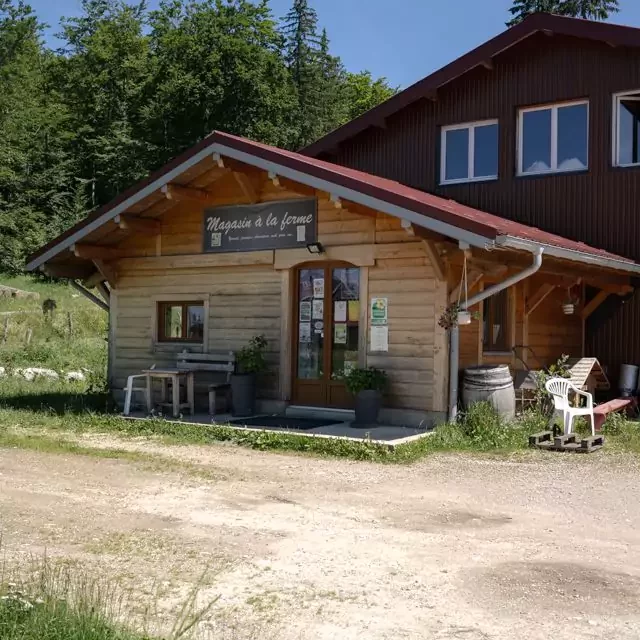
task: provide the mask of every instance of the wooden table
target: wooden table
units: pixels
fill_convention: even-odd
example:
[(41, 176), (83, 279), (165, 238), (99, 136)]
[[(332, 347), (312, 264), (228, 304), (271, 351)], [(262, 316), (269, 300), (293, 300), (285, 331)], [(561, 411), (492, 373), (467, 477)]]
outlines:
[[(194, 373), (191, 371), (186, 371), (177, 369), (161, 368), (143, 370), (143, 372), (146, 376), (147, 396), (147, 408), (150, 414), (153, 409), (153, 379), (160, 379), (162, 382), (162, 392), (161, 405), (172, 407), (174, 419), (180, 416), (181, 409), (188, 408), (192, 416), (194, 415)], [(180, 404), (180, 382), (181, 378), (186, 379), (187, 397), (187, 402)], [(172, 384), (172, 403), (167, 402), (169, 380)]]

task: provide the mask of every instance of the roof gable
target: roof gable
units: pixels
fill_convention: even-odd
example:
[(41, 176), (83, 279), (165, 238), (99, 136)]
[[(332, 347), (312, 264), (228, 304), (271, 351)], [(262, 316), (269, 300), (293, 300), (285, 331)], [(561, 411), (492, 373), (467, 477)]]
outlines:
[(544, 32), (603, 42), (616, 46), (640, 47), (640, 28), (540, 13), (530, 16), (518, 25), (508, 29), (419, 81), (372, 109), (328, 134), (301, 150), (304, 155), (317, 156), (332, 149), (370, 127), (383, 125), (385, 119), (421, 99), (435, 97), (437, 90), (475, 68), (485, 65), (490, 65), (492, 58), (536, 33)]

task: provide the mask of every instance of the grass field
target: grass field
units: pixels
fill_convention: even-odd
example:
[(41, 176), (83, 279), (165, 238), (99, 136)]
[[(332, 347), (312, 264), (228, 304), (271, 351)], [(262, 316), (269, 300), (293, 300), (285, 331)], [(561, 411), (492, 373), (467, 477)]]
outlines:
[[(0, 275), (0, 284), (24, 290), (38, 293), (40, 299), (0, 297), (0, 365), (10, 371), (18, 367), (41, 367), (53, 369), (58, 373), (85, 368), (92, 372), (91, 376), (94, 381), (104, 380), (106, 367), (108, 318), (105, 312), (67, 285), (41, 281), (28, 276), (8, 277)], [(42, 302), (47, 299), (55, 300), (56, 308), (50, 321), (46, 320), (42, 310)]]

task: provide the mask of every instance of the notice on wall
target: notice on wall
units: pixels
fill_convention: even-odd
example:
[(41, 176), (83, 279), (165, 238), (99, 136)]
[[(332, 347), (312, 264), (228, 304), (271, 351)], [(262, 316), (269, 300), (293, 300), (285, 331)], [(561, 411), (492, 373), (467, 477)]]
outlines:
[(346, 323), (336, 323), (334, 326), (334, 344), (347, 344), (347, 327)]
[(311, 322), (301, 322), (299, 325), (299, 343), (307, 343), (311, 342)]
[(324, 278), (313, 278), (313, 298), (324, 299)]
[(324, 316), (324, 303), (323, 299), (314, 299), (312, 305), (312, 320), (323, 320)]
[(334, 306), (334, 322), (347, 322), (347, 301), (335, 301)]
[(388, 335), (388, 325), (378, 325), (376, 326), (371, 326), (370, 331), (370, 351), (375, 352), (388, 352), (389, 348)]
[(203, 221), (203, 252), (208, 253), (215, 253), (303, 247), (317, 240), (317, 203), (315, 199), (299, 199), (249, 205), (219, 207), (205, 210)]
[(388, 298), (372, 297), (370, 304), (370, 319), (371, 325), (387, 325), (388, 321)]
[(359, 300), (348, 300), (348, 320), (351, 322), (355, 322), (359, 321), (360, 313), (360, 304)]
[(299, 320), (302, 322), (310, 322), (312, 318), (312, 314), (311, 303), (310, 301), (300, 301)]

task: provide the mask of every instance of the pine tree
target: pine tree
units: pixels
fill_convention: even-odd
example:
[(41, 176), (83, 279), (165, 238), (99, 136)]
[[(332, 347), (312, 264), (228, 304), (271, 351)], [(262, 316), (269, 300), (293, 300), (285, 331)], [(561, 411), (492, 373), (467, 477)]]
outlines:
[(144, 96), (143, 89), (149, 73), (149, 53), (148, 38), (143, 34), (145, 9), (144, 0), (136, 5), (127, 4), (124, 0), (82, 0), (82, 13), (79, 17), (63, 20), (61, 33), (66, 45), (57, 58), (56, 80), (58, 89), (62, 95), (73, 118), (71, 130), (74, 151), (81, 162), (79, 178), (86, 180), (91, 186), (91, 207), (103, 204), (147, 173), (149, 165), (149, 150), (141, 130), (141, 116)]
[(68, 114), (55, 91), (48, 84), (53, 56), (43, 51), (41, 42), (42, 26), (28, 6), (8, 0), (0, 0), (0, 271), (15, 272), (22, 270), (25, 255), (61, 230), (64, 225), (75, 221), (86, 209), (81, 194), (82, 186), (75, 180), (76, 164), (67, 144), (70, 125)]
[(619, 11), (618, 0), (514, 0), (513, 7), (509, 10), (513, 17), (506, 25), (511, 26), (519, 23), (532, 13), (541, 12), (553, 13), (559, 15), (577, 17), (586, 19), (603, 20), (608, 19), (609, 15)]
[(317, 15), (314, 9), (309, 6), (308, 0), (294, 0), (291, 10), (284, 18), (282, 28), (285, 38), (285, 57), (297, 94), (297, 109), (296, 118), (298, 129), (297, 146), (304, 146), (317, 138), (324, 132), (322, 106), (323, 101), (322, 94), (322, 61), (321, 40), (317, 32)]

